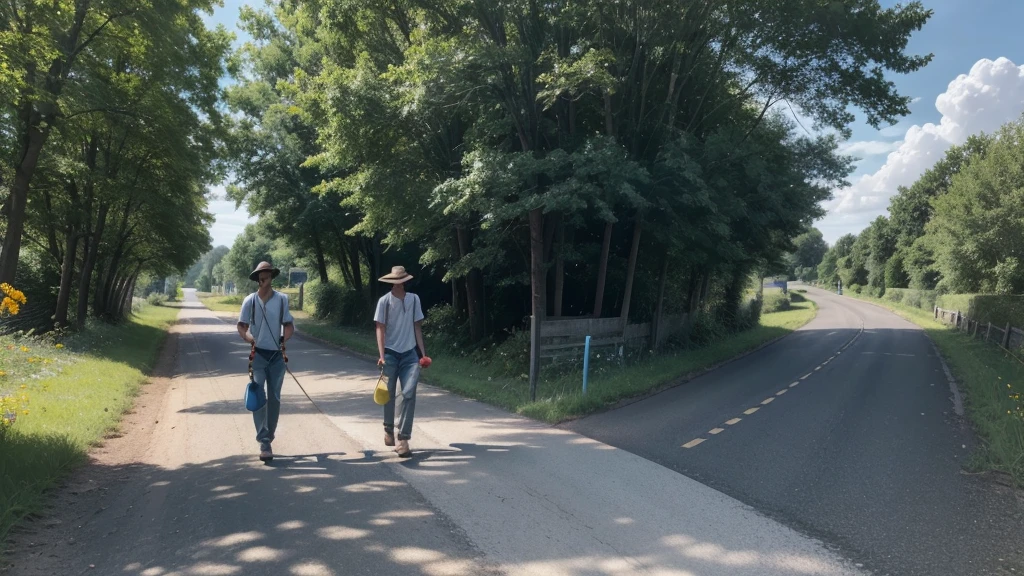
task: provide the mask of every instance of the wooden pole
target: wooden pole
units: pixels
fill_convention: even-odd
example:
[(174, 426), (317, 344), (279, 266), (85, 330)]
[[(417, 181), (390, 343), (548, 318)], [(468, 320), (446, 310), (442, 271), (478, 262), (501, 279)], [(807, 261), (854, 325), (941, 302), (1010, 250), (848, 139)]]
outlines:
[(306, 291), (305, 289), (306, 287), (306, 283), (304, 282), (300, 284), (299, 285), (299, 310), (302, 310), (302, 298)]
[(985, 335), (985, 341), (988, 342), (990, 337), (991, 331), (991, 326), (992, 328), (991, 322), (988, 322), (987, 327), (987, 329)]
[(1002, 348), (1009, 348), (1010, 337), (1012, 333), (1011, 325), (1008, 322), (1005, 327), (1004, 335), (1001, 344)]

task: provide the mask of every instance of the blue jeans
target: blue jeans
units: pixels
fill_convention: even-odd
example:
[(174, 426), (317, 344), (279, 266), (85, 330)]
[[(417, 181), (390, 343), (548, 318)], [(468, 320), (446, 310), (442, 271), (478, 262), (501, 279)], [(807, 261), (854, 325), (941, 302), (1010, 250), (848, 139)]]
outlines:
[(395, 425), (396, 394), (398, 381), (401, 380), (401, 389), (402, 401), (399, 413), (398, 427), (399, 431), (398, 439), (410, 439), (413, 426), (417, 384), (421, 369), (416, 349), (401, 353), (397, 353), (389, 350), (385, 350), (385, 362), (384, 371), (388, 379), (388, 388), (390, 395), (390, 400), (384, 407), (384, 427), (387, 432), (393, 433)]
[(280, 414), (282, 386), (286, 370), (284, 359), (280, 352), (257, 349), (252, 365), (254, 381), (262, 387), (266, 385), (267, 397), (267, 403), (260, 409), (252, 413), (257, 433), (256, 440), (262, 444), (270, 444), (274, 439)]

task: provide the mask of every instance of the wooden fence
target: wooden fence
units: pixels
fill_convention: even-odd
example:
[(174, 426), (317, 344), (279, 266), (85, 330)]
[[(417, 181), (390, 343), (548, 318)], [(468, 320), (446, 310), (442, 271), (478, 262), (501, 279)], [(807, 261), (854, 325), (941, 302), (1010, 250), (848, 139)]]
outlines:
[[(541, 337), (540, 358), (563, 359), (582, 357), (585, 345), (586, 336), (591, 336), (591, 349), (613, 348), (616, 352), (626, 348), (650, 346), (653, 329), (651, 322), (623, 325), (621, 318), (615, 318), (548, 318), (542, 322), (540, 331)], [(685, 331), (688, 326), (686, 314), (665, 315), (662, 320), (662, 328), (657, 331), (657, 345), (663, 344), (673, 335)]]
[(934, 311), (934, 317), (941, 322), (951, 325), (973, 337), (997, 344), (1003, 348), (1018, 356), (1024, 356), (1024, 330), (1012, 326), (1008, 323), (1002, 326), (995, 325), (990, 322), (982, 323), (964, 315), (958, 310), (947, 310), (935, 306)]

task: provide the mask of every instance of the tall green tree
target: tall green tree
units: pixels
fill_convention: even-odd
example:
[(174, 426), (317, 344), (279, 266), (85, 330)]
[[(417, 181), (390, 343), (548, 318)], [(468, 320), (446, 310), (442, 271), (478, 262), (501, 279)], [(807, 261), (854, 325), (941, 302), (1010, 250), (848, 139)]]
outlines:
[(1017, 293), (1024, 292), (1024, 180), (1024, 117), (1002, 127), (995, 135), (983, 157), (966, 165), (951, 181), (946, 193), (932, 201), (935, 213), (927, 228), (936, 252), (937, 264), (942, 276), (941, 285), (953, 292), (984, 292)]

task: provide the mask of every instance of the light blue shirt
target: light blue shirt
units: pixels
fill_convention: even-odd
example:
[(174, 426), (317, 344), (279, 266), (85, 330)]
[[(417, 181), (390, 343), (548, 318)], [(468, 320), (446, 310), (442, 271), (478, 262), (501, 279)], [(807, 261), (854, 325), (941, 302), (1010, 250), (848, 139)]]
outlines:
[[(249, 324), (249, 332), (255, 340), (257, 348), (268, 350), (278, 350), (284, 323), (294, 323), (293, 317), (288, 309), (288, 296), (275, 290), (265, 305), (256, 292), (244, 299), (239, 318), (238, 323)], [(281, 319), (283, 307), (283, 319)]]
[(404, 301), (396, 297), (389, 292), (380, 298), (377, 304), (374, 321), (385, 325), (385, 347), (399, 353), (404, 353), (414, 349), (417, 345), (415, 338), (414, 323), (424, 320), (419, 298), (416, 294), (406, 293)]

